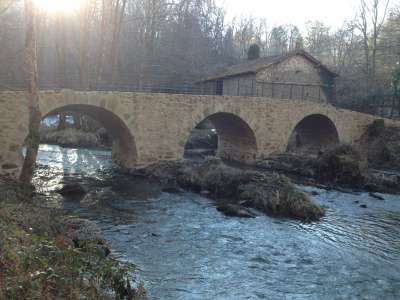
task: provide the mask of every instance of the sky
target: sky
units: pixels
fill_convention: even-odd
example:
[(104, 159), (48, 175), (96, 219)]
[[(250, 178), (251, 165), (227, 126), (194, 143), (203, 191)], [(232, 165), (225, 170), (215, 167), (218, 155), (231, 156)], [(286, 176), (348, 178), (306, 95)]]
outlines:
[(303, 30), (305, 29), (305, 23), (310, 20), (315, 20), (322, 21), (333, 28), (339, 28), (345, 20), (352, 19), (356, 14), (359, 0), (217, 0), (225, 9), (229, 20), (236, 16), (247, 16), (251, 15), (260, 18), (265, 18), (270, 26), (282, 24), (292, 24), (296, 25)]

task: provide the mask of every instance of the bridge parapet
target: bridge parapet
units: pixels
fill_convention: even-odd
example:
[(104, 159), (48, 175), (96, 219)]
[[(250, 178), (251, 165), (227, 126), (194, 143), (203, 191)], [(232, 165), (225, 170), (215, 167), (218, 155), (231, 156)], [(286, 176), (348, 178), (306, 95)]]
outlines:
[[(127, 168), (148, 164), (163, 160), (178, 160), (183, 158), (186, 143), (192, 130), (206, 118), (214, 122), (220, 137), (220, 154), (232, 158), (246, 161), (266, 157), (272, 153), (286, 151), (291, 134), (298, 124), (308, 116), (317, 115), (323, 116), (330, 120), (337, 131), (339, 142), (355, 144), (365, 131), (366, 127), (377, 118), (373, 116), (336, 108), (328, 104), (291, 100), (281, 100), (257, 97), (218, 96), (124, 92), (88, 92), (68, 90), (59, 91), (41, 91), (40, 96), (40, 108), (44, 116), (62, 111), (79, 111), (93, 117), (103, 124), (115, 139), (114, 148), (114, 157), (119, 164)], [(28, 132), (28, 118), (27, 103), (24, 92), (0, 92), (0, 108), (3, 113), (0, 123), (0, 142), (2, 146), (0, 153), (0, 174), (7, 174), (15, 177), (19, 174), (22, 163), (21, 147)], [(387, 121), (392, 124), (399, 124), (393, 121)]]

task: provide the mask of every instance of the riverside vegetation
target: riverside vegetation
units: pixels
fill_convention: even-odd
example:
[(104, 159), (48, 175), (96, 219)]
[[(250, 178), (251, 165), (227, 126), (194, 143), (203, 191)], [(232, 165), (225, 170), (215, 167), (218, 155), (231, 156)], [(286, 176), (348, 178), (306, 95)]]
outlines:
[(257, 168), (264, 171), (271, 170), (286, 174), (297, 182), (313, 185), (322, 185), (329, 188), (339, 188), (358, 191), (365, 190), (371, 192), (391, 193), (396, 194), (400, 192), (400, 177), (398, 172), (400, 168), (400, 134), (398, 128), (390, 127), (385, 126), (384, 120), (379, 120), (370, 125), (366, 133), (357, 146), (344, 145), (340, 145), (320, 151), (318, 154), (288, 153), (277, 155), (257, 163)]
[(295, 187), (287, 177), (272, 173), (263, 173), (251, 170), (244, 170), (228, 166), (219, 159), (211, 157), (202, 162), (183, 161), (176, 163), (162, 163), (153, 165), (137, 171), (134, 173), (158, 179), (166, 186), (179, 187), (188, 188), (199, 192), (208, 193), (216, 200), (220, 210), (229, 214), (242, 216), (242, 212), (245, 211), (245, 207), (255, 208), (272, 216), (285, 217), (291, 217), (307, 221), (312, 221), (320, 219), (324, 214), (324, 209), (320, 206), (312, 202), (309, 196)]
[(109, 148), (110, 146), (109, 142), (103, 138), (105, 134), (102, 129), (96, 132), (79, 130), (74, 128), (67, 128), (62, 130), (42, 130), (40, 134), (40, 139), (42, 143), (49, 144), (59, 145), (65, 147), (102, 148)]
[(60, 211), (40, 207), (32, 198), (33, 189), (1, 177), (0, 185), (0, 299), (144, 299), (145, 291), (142, 283), (136, 284), (131, 276), (134, 266), (126, 263), (122, 263), (114, 259), (106, 242), (102, 238), (100, 232), (92, 222), (70, 216), (66, 216)]

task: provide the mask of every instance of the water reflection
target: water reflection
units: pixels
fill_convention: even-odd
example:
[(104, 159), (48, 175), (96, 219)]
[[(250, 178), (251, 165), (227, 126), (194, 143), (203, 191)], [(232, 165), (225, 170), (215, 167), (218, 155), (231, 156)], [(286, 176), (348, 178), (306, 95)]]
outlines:
[[(225, 217), (216, 210), (211, 201), (198, 195), (187, 193), (177, 195), (155, 192), (143, 180), (121, 177), (109, 183), (118, 194), (118, 210), (110, 211), (93, 210), (64, 203), (65, 207), (76, 213), (92, 219), (97, 222), (121, 259), (132, 261), (138, 265), (140, 275), (145, 280), (150, 299), (400, 299), (400, 200), (398, 196), (385, 195), (385, 202), (370, 198), (368, 194), (353, 195), (319, 190), (320, 194), (314, 199), (327, 207), (327, 215), (320, 223), (306, 224), (290, 220), (270, 218), (262, 215), (254, 219), (246, 220)], [(36, 180), (48, 178), (46, 185), (51, 186), (71, 177), (87, 180), (93, 176), (98, 180), (104, 180), (104, 172), (112, 166), (110, 153), (90, 150), (70, 150), (51, 146), (41, 148), (39, 162), (42, 167), (37, 176)], [(359, 204), (367, 204), (367, 209), (361, 208)], [(125, 207), (126, 213), (120, 211)]]
[(40, 145), (37, 160), (37, 167), (33, 182), (36, 187), (38, 192), (46, 197), (48, 201), (47, 206), (59, 208), (63, 206), (63, 198), (59, 195), (52, 192), (61, 188), (65, 182), (86, 182), (91, 180), (95, 181), (102, 180), (102, 174), (107, 171), (113, 169), (113, 164), (111, 158), (111, 153), (107, 151), (88, 149), (79, 149), (63, 148), (58, 146), (42, 144)]

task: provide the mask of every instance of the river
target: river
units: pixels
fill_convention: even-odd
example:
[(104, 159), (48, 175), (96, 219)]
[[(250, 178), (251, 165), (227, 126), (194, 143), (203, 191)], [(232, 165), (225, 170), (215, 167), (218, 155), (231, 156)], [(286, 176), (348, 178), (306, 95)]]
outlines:
[[(64, 149), (57, 146), (41, 145), (38, 160), (39, 167), (35, 177), (35, 182), (41, 192), (48, 195), (45, 205), (62, 208), (70, 212), (90, 219), (97, 223), (119, 259), (132, 262), (138, 266), (137, 274), (145, 283), (149, 299), (374, 299), (400, 299), (400, 196), (384, 195), (384, 201), (371, 198), (368, 193), (352, 194), (301, 187), (306, 190), (320, 192), (313, 199), (327, 208), (327, 215), (320, 222), (308, 224), (293, 220), (272, 218), (261, 214), (255, 219), (242, 219), (225, 217), (216, 210), (212, 201), (202, 196), (188, 192), (172, 194), (162, 192), (157, 185), (144, 179), (115, 175), (110, 153), (105, 151), (80, 149)], [(109, 209), (90, 209), (82, 207), (75, 201), (67, 201), (51, 192), (69, 180), (77, 180), (92, 188), (111, 187), (118, 195)], [(368, 208), (361, 208), (364, 203)]]

